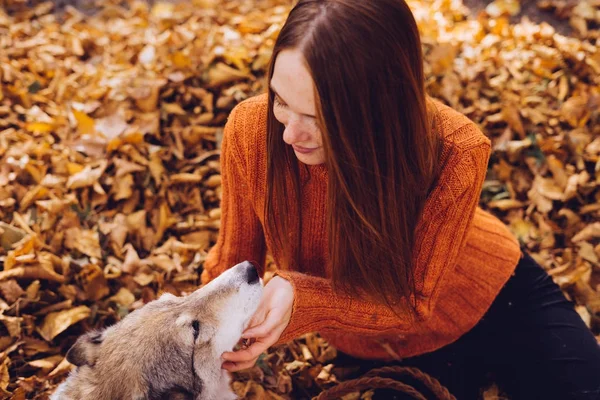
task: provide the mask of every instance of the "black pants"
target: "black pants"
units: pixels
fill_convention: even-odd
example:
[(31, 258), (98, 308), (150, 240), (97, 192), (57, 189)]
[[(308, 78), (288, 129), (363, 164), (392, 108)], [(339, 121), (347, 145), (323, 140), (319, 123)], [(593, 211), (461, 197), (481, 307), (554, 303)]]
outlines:
[[(565, 399), (600, 399), (600, 346), (577, 312), (548, 274), (525, 252), (513, 275), (503, 288), (482, 320), (470, 331), (453, 343), (433, 352), (403, 360), (399, 365), (416, 367), (438, 379), (459, 400), (479, 399), (481, 388), (492, 378), (513, 399)], [(383, 364), (355, 360), (360, 366), (360, 374)], [(397, 399), (406, 398), (396, 393), (379, 391), (374, 398)], [(403, 381), (413, 383), (416, 388), (422, 388), (418, 383)]]

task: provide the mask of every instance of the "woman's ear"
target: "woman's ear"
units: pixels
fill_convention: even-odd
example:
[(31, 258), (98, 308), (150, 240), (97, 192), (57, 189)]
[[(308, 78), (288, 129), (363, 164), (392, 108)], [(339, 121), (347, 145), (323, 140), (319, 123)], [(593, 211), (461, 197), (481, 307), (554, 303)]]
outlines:
[(92, 331), (78, 338), (74, 345), (69, 350), (66, 355), (67, 361), (79, 367), (85, 365), (94, 366), (98, 356), (98, 351), (102, 342), (102, 332)]

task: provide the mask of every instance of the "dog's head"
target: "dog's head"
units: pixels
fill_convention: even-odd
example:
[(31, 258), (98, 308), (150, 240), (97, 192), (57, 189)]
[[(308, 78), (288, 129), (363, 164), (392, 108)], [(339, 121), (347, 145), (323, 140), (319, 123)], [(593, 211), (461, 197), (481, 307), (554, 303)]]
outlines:
[(63, 390), (74, 394), (72, 398), (101, 399), (200, 399), (205, 386), (220, 379), (221, 353), (231, 350), (239, 340), (251, 317), (256, 310), (262, 294), (262, 283), (254, 266), (248, 262), (243, 262), (230, 269), (207, 285), (187, 296), (181, 298), (167, 293), (130, 314), (117, 324), (102, 331), (91, 332), (80, 337), (67, 354), (67, 360), (78, 367)]

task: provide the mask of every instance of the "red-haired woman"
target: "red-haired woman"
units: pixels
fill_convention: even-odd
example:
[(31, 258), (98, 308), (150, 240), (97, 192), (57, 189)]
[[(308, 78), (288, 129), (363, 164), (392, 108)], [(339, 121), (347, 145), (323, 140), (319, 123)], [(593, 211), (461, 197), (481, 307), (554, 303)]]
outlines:
[(514, 398), (537, 399), (599, 398), (600, 394), (600, 347), (571, 304), (542, 268), (525, 252), (502, 222), (479, 208), (478, 203), (490, 153), (490, 142), (469, 118), (428, 97), (425, 93), (421, 44), (414, 16), (403, 0), (300, 0), (291, 12), (276, 42), (268, 75), (269, 93), (244, 101), (233, 110), (226, 125), (222, 147), (223, 198), (220, 236), (204, 265), (204, 284), (242, 260), (255, 260), (262, 268), (268, 248), (280, 270), (266, 286), (263, 301), (243, 337), (257, 339), (248, 349), (223, 354), (224, 368), (233, 371), (250, 367), (268, 347), (316, 330), (340, 351), (355, 358), (416, 366), (436, 377), (460, 399), (476, 398), (483, 371), (492, 371)]

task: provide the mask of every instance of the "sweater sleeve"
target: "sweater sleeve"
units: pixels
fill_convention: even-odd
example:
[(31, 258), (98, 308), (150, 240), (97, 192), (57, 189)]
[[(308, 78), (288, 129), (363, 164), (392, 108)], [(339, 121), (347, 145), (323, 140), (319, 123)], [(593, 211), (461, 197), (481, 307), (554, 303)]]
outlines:
[[(290, 282), (294, 289), (294, 302), (291, 320), (277, 343), (284, 343), (304, 333), (316, 331), (323, 333), (342, 330), (350, 334), (365, 335), (402, 334), (411, 328), (416, 320), (423, 321), (430, 317), (439, 293), (439, 286), (456, 264), (458, 255), (465, 245), (468, 229), (477, 208), (490, 154), (490, 142), (482, 133), (474, 143), (458, 146), (458, 151), (442, 171), (436, 187), (429, 195), (416, 230), (415, 257), (415, 273), (417, 290), (416, 312), (395, 313), (385, 305), (365, 301), (334, 293), (330, 280), (296, 272), (282, 271), (276, 273)], [(478, 129), (474, 124), (465, 129)]]
[(251, 188), (248, 182), (247, 168), (240, 150), (245, 128), (244, 115), (237, 115), (245, 111), (238, 105), (231, 113), (225, 126), (221, 148), (221, 164), (222, 186), (220, 230), (217, 242), (210, 250), (204, 263), (201, 278), (202, 284), (206, 284), (229, 268), (242, 261), (249, 260), (264, 266), (266, 250), (264, 235), (262, 226), (251, 201)]

